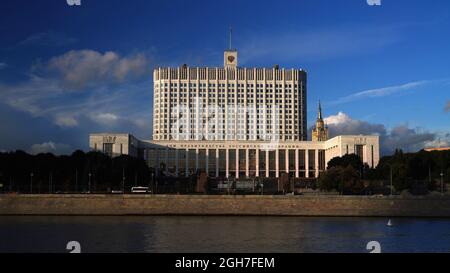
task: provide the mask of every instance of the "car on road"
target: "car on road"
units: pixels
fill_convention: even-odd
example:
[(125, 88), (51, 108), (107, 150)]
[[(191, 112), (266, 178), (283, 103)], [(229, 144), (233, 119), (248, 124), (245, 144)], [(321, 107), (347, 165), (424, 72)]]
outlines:
[(138, 194), (142, 194), (151, 193), (151, 190), (147, 187), (137, 186), (139, 187), (132, 187), (131, 189), (131, 193)]

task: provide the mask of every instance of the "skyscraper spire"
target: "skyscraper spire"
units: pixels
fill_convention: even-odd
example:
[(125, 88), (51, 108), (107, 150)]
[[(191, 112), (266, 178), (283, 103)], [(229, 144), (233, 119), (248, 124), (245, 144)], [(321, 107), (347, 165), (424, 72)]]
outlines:
[(316, 127), (314, 129), (312, 133), (312, 137), (313, 141), (324, 141), (328, 140), (328, 129), (324, 122), (322, 115), (322, 112), (321, 103), (319, 99), (318, 108), (318, 115), (316, 123)]

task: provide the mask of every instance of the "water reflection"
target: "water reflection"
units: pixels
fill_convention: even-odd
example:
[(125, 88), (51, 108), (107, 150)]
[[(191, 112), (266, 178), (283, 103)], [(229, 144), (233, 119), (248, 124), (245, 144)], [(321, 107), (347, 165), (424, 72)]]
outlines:
[(386, 227), (387, 218), (316, 218), (294, 217), (169, 217), (159, 216), (137, 217), (47, 217), (40, 216), (32, 217), (15, 217), (0, 217), (0, 252), (66, 252), (65, 247), (68, 241), (77, 241), (81, 243), (82, 252), (199, 252), (203, 253), (218, 252), (261, 252), (266, 253), (283, 252), (367, 252), (365, 248), (369, 241), (380, 241), (383, 252), (450, 252), (450, 220), (442, 219), (394, 219), (394, 227)]

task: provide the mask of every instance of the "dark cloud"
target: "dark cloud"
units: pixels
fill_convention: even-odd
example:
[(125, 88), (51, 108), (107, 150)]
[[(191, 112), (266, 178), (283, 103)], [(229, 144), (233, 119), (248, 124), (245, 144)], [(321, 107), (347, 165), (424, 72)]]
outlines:
[(438, 137), (437, 133), (423, 132), (418, 132), (418, 130), (409, 128), (406, 126), (397, 126), (392, 129), (388, 135), (382, 137), (381, 139), (384, 150), (391, 152), (395, 150), (396, 148), (400, 148), (408, 152), (414, 152), (422, 149), (426, 147), (435, 142)]
[(450, 112), (450, 101), (448, 101), (444, 110), (446, 111), (444, 112)]
[(344, 113), (341, 112), (336, 115), (328, 117), (325, 120), (328, 126), (330, 133), (330, 137), (341, 135), (380, 135), (380, 147), (382, 155), (388, 155), (393, 153), (397, 149), (402, 149), (407, 152), (415, 152), (427, 147), (433, 147), (449, 145), (450, 139), (449, 134), (443, 135), (439, 135), (438, 133), (422, 131), (418, 129), (413, 129), (403, 125), (397, 126), (388, 131), (383, 124), (374, 124), (364, 121), (354, 119)]

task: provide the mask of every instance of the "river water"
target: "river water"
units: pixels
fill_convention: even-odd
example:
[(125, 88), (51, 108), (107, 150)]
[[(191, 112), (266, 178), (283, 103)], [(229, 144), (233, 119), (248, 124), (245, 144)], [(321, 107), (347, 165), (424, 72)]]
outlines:
[(382, 252), (450, 252), (450, 219), (416, 219), (410, 218), (392, 219), (393, 227), (387, 227), (388, 218), (327, 218), (317, 217), (313, 218), (299, 217), (223, 217), (141, 216), (96, 217), (72, 216), (65, 217), (57, 216), (0, 216), (0, 252), (69, 252), (65, 247), (70, 240), (79, 242), (82, 252), (130, 252), (135, 253), (148, 252), (155, 253), (190, 252), (210, 253), (225, 252), (241, 252), (276, 253), (281, 252), (298, 253), (323, 252), (328, 253), (369, 252), (366, 248), (368, 242), (375, 241), (380, 243)]

